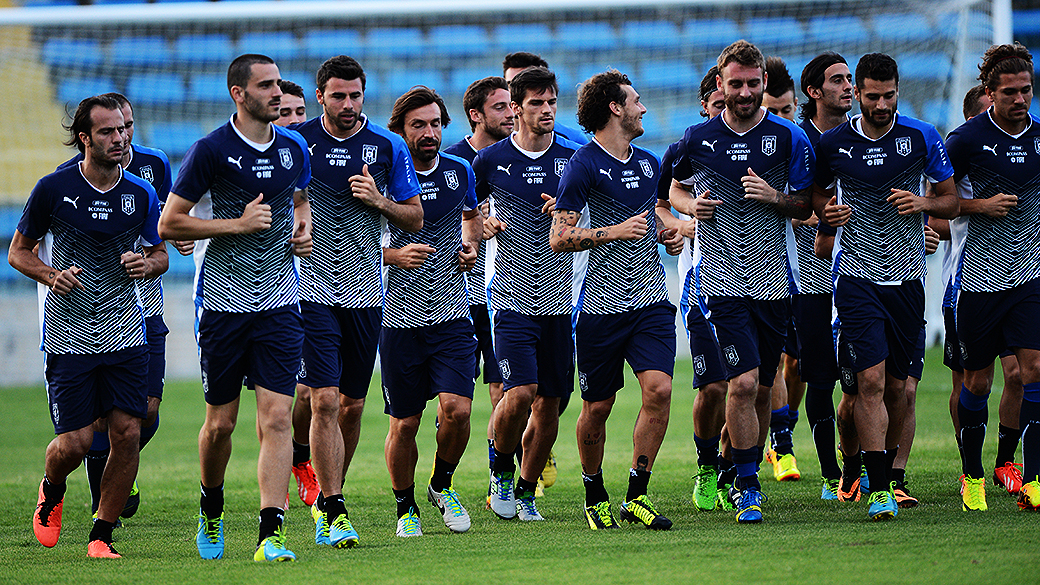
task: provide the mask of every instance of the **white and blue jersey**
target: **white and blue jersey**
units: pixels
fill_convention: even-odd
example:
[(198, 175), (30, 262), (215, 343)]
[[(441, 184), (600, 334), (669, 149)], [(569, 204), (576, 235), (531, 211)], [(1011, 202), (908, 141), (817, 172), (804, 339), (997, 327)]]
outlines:
[(664, 269), (658, 253), (655, 209), (658, 197), (657, 190), (660, 161), (654, 153), (632, 145), (629, 157), (624, 160), (616, 159), (594, 139), (577, 150), (565, 166), (558, 190), (556, 209), (581, 213), (577, 228), (596, 228), (619, 224), (646, 211), (647, 233), (640, 240), (608, 242), (575, 255), (575, 284), (571, 299), (576, 312), (597, 315), (616, 314), (643, 308), (668, 299)]
[(251, 143), (234, 126), (233, 119), (195, 143), (186, 154), (172, 192), (195, 203), (192, 214), (203, 219), (238, 219), (247, 205), (263, 193), (263, 203), (271, 206), (272, 226), (257, 233), (222, 236), (196, 242), (195, 304), (206, 310), (240, 313), (257, 312), (299, 303), (298, 276), (290, 241), (294, 227), (294, 192), (307, 187), (311, 176), (307, 147), (299, 133), (272, 125), (275, 137), (267, 144)]
[(725, 296), (769, 300), (785, 299), (796, 291), (794, 236), (787, 217), (772, 205), (746, 198), (741, 179), (750, 168), (779, 192), (802, 190), (811, 186), (813, 177), (814, 153), (803, 130), (788, 120), (767, 112), (755, 127), (741, 134), (730, 129), (722, 115), (688, 129), (680, 143), (680, 150), (672, 170), (673, 178), (694, 189), (694, 197), (708, 189), (710, 198), (724, 202), (715, 208), (712, 219), (698, 222), (693, 258), (692, 286), (699, 296)]
[(901, 215), (888, 200), (893, 188), (908, 191), (918, 196), (924, 196), (924, 180), (937, 183), (953, 176), (953, 170), (941, 137), (932, 125), (896, 113), (892, 128), (878, 140), (866, 137), (860, 128), (861, 115), (821, 135), (817, 155), (816, 184), (824, 188), (835, 188), (838, 205), (850, 205), (853, 211), (847, 223), (837, 229), (833, 268), (835, 273), (880, 283), (919, 280), (925, 276), (924, 214)]
[(952, 132), (946, 142), (960, 196), (965, 199), (987, 199), (1001, 193), (1018, 196), (1018, 200), (1005, 217), (996, 218), (983, 214), (974, 214), (961, 217), (951, 222), (951, 233), (955, 224), (962, 230), (957, 234), (963, 238), (954, 258), (953, 288), (971, 292), (996, 292), (1011, 289), (1040, 277), (1040, 119), (1031, 115), (1028, 127), (1020, 135), (1010, 136), (993, 122), (992, 109), (985, 114), (974, 117)]
[[(486, 271), (487, 244), (482, 241), (479, 249), (477, 258), (473, 267), (466, 275), (467, 285), (470, 291), (469, 302), (472, 307), (484, 307), (486, 311), (487, 299), (484, 290), (484, 279)], [(478, 152), (469, 142), (469, 135), (458, 142), (444, 149), (443, 153), (454, 155), (464, 159), (472, 165)]]
[(293, 127), (305, 138), (310, 154), (312, 175), (309, 190), (313, 227), (313, 247), (311, 255), (300, 260), (300, 297), (304, 300), (325, 305), (352, 308), (381, 307), (383, 300), (380, 275), (382, 260), (380, 237), (385, 220), (379, 211), (353, 196), (349, 177), (362, 174), (364, 164), (375, 181), (377, 189), (392, 201), (401, 202), (421, 194), (419, 184), (406, 144), (400, 136), (373, 124), (363, 115), (360, 121), (362, 128), (349, 138), (338, 139), (327, 132), (320, 116)]
[(83, 175), (79, 165), (72, 165), (44, 177), (35, 186), (28, 200), (17, 228), (23, 236), (40, 242), (38, 255), (43, 262), (60, 271), (76, 266), (83, 270), (77, 277), (84, 289), (75, 289), (65, 295), (56, 294), (42, 284), (38, 287), (40, 295), (42, 350), (52, 354), (94, 354), (107, 353), (146, 344), (144, 316), (135, 281), (128, 277), (120, 256), (141, 246), (157, 246), (162, 242), (158, 235), (159, 201), (153, 188), (142, 179), (119, 168), (120, 178), (112, 188), (103, 192), (91, 185)]
[[(814, 248), (817, 226), (801, 225), (793, 226), (793, 230), (796, 244), (799, 273), (799, 292), (805, 294), (825, 294), (829, 295), (833, 293), (832, 266), (829, 260), (819, 258), (815, 254)], [(811, 119), (807, 118), (799, 125), (806, 134), (809, 141), (815, 152), (818, 146), (821, 133)]]
[(432, 170), (418, 173), (423, 211), (423, 228), (417, 232), (406, 232), (389, 223), (383, 233), (384, 247), (399, 249), (411, 244), (425, 244), (435, 249), (418, 269), (405, 269), (394, 266), (384, 266), (383, 275), (386, 292), (383, 313), (383, 327), (396, 328), (412, 328), (429, 326), (461, 318), (469, 319), (468, 295), (464, 275), (459, 271), (458, 256), (462, 243), (462, 212), (475, 209), (477, 205), (474, 189), (475, 182), (472, 168), (465, 160), (442, 152)]
[(489, 307), (495, 310), (509, 310), (531, 316), (571, 314), (575, 256), (553, 253), (550, 244), (551, 218), (540, 211), (545, 203), (540, 194), (556, 194), (567, 162), (580, 146), (555, 134), (551, 144), (546, 150), (537, 153), (521, 150), (512, 136), (484, 149), (477, 155), (473, 168), (477, 179), (476, 194), (479, 201), (490, 198), (491, 215), (506, 223), (508, 228), (487, 242), (487, 267), (485, 282)]

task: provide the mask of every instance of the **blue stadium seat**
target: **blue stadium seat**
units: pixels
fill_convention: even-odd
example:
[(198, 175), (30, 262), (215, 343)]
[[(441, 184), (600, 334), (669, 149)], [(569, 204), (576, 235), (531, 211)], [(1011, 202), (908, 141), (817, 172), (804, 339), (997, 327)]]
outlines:
[(1014, 34), (1015, 38), (1030, 36), (1040, 36), (1040, 10), (1014, 10), (1012, 18)]
[(188, 99), (201, 102), (232, 103), (227, 85), (227, 78), (226, 74), (198, 74), (191, 76), (189, 83)]
[(59, 103), (70, 104), (74, 107), (82, 100), (88, 97), (119, 90), (112, 78), (91, 76), (86, 78), (74, 77), (65, 78), (60, 81), (56, 89), (56, 96)]
[(581, 51), (604, 51), (618, 48), (617, 36), (613, 28), (608, 22), (566, 22), (558, 24), (556, 28), (556, 45), (560, 50)]
[[(982, 42), (987, 44), (991, 42), (993, 37), (993, 29), (988, 15), (977, 12), (968, 12), (965, 20), (969, 39)], [(954, 39), (960, 30), (960, 12), (941, 14), (938, 20), (937, 33), (949, 39)]]
[(149, 126), (147, 143), (151, 146), (162, 149), (169, 157), (180, 159), (187, 151), (192, 144), (207, 133), (196, 123), (174, 122), (172, 123), (156, 123)]
[(489, 42), (487, 31), (481, 26), (460, 25), (434, 26), (429, 33), (429, 46), (432, 51), (438, 54), (450, 57), (465, 57), (485, 54), (488, 50)]
[(775, 52), (782, 52), (785, 47), (801, 46), (804, 42), (805, 36), (805, 30), (801, 21), (791, 17), (780, 17), (776, 18), (754, 18), (746, 20), (744, 28), (747, 40), (755, 44), (767, 54)]
[(105, 59), (99, 42), (94, 40), (63, 38), (48, 38), (41, 47), (41, 57), (44, 63), (50, 66), (88, 67), (101, 65)]
[(366, 50), (370, 53), (383, 55), (391, 58), (412, 57), (423, 57), (426, 52), (426, 44), (421, 31), (417, 28), (403, 28), (378, 28), (370, 29), (366, 36)]
[(243, 34), (240, 38), (238, 44), (238, 54), (257, 53), (268, 56), (277, 62), (298, 58), (300, 51), (298, 42), (292, 32), (261, 32)]
[(608, 60), (582, 63), (578, 64), (575, 69), (576, 83), (581, 83), (595, 75), (611, 69), (616, 69), (622, 73), (628, 75), (637, 89), (641, 86), (639, 80), (636, 76), (637, 71), (631, 63)]
[(360, 33), (354, 30), (328, 30), (321, 29), (308, 31), (303, 35), (302, 42), (303, 52), (305, 57), (323, 62), (330, 57), (341, 54), (348, 55), (360, 60), (363, 45)]
[(903, 101), (898, 104), (897, 110), (899, 114), (907, 116), (913, 118), (919, 118), (919, 116), (914, 105), (909, 101)]
[(470, 128), (466, 118), (461, 117), (452, 117), (451, 123), (446, 127), (442, 127), (442, 149), (450, 146), (462, 140), (466, 135), (470, 133)]
[(1034, 97), (1031, 103), (1030, 112), (1032, 114), (1035, 116), (1040, 116), (1040, 98)]
[(109, 57), (112, 64), (119, 67), (139, 67), (143, 66), (156, 67), (163, 67), (167, 65), (171, 57), (170, 47), (166, 39), (158, 36), (146, 36), (142, 37), (124, 37), (113, 40), (109, 48)]
[(932, 39), (935, 33), (931, 24), (923, 15), (915, 14), (892, 13), (874, 16), (871, 23), (877, 37), (884, 41), (927, 41)]
[(864, 21), (856, 17), (846, 16), (822, 16), (809, 19), (808, 27), (809, 39), (825, 47), (841, 43), (867, 43), (870, 39), (870, 33)]
[[(785, 56), (784, 61), (794, 82), (795, 88), (795, 94), (801, 103), (805, 98), (800, 89), (800, 82), (801, 74), (805, 67), (816, 55), (803, 55)], [(852, 63), (854, 69), (855, 62)]]
[(393, 100), (416, 85), (424, 85), (437, 90), (445, 86), (443, 74), (437, 70), (430, 69), (398, 68), (388, 72), (388, 89)]
[(24, 8), (64, 6), (70, 6), (79, 4), (76, 0), (25, 0), (21, 3)]
[[(283, 80), (291, 81), (301, 86), (304, 90), (307, 99), (312, 99), (314, 95), (316, 71), (292, 70), (280, 69), (280, 75)], [(366, 73), (366, 81), (367, 79), (367, 71)]]
[(939, 128), (946, 127), (949, 114), (949, 102), (939, 99), (933, 99), (925, 102), (922, 107), (921, 115), (923, 120)]
[(679, 48), (679, 27), (671, 21), (635, 21), (626, 23), (621, 28), (621, 37), (624, 43), (631, 47), (641, 49), (652, 49), (663, 50)]
[(187, 98), (186, 85), (181, 75), (168, 73), (142, 73), (131, 76), (127, 81), (126, 92), (128, 98), (135, 104), (149, 105), (172, 104), (183, 102)]
[(125, 4), (140, 4), (147, 3), (149, 0), (93, 0), (93, 5), (102, 5)]
[(906, 78), (912, 78), (931, 81), (947, 79), (951, 72), (952, 64), (948, 55), (938, 52), (929, 52), (927, 53), (910, 53), (901, 55), (896, 58), (901, 79)]
[[(643, 141), (652, 140), (656, 140), (660, 138), (663, 132), (663, 128), (660, 122), (660, 115), (664, 112), (657, 112), (649, 109), (643, 114), (642, 123), (644, 130)], [(647, 145), (642, 145), (645, 149)]]
[(578, 124), (576, 110), (568, 108), (558, 108), (555, 120), (557, 124), (561, 124), (568, 127), (575, 129), (581, 132), (583, 131)]
[[(700, 116), (699, 103), (696, 108), (689, 109), (679, 108), (672, 109), (666, 119), (666, 136), (670, 143), (678, 140), (684, 135), (685, 131), (689, 126), (706, 121), (706, 118)], [(663, 156), (664, 152), (663, 149), (659, 154)]]
[(500, 72), (487, 68), (470, 68), (451, 69), (448, 76), (448, 81), (444, 91), (461, 95), (465, 92), (469, 85), (478, 80), (493, 75), (498, 75)]
[(173, 53), (176, 60), (188, 63), (229, 64), (236, 55), (233, 43), (228, 35), (222, 34), (191, 34), (181, 36), (174, 41)]
[(642, 88), (660, 90), (690, 90), (696, 94), (699, 90), (699, 83), (704, 73), (696, 70), (690, 62), (682, 60), (648, 61), (643, 61), (639, 78), (632, 80), (637, 90)]
[(540, 23), (523, 23), (502, 25), (495, 28), (493, 36), (493, 45), (498, 52), (505, 54), (518, 51), (524, 51), (539, 53), (552, 50), (554, 42), (554, 38), (548, 26)]
[(690, 46), (695, 49), (704, 49), (710, 52), (721, 49), (735, 41), (740, 39), (742, 35), (738, 24), (734, 21), (726, 19), (709, 19), (705, 20), (689, 20), (684, 24), (680, 38), (683, 45)]

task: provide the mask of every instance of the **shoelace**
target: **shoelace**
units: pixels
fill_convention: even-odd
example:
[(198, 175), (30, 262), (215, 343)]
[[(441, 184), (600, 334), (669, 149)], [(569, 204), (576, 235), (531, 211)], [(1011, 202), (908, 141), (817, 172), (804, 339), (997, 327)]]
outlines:
[(499, 500), (504, 501), (509, 500), (509, 495), (513, 493), (513, 480), (502, 478), (498, 483), (500, 488), (497, 496)]
[(419, 526), (417, 520), (419, 519), (414, 515), (410, 513), (402, 519), (404, 522), (403, 532), (406, 534), (414, 534), (418, 532)]
[(458, 500), (457, 493), (453, 490), (449, 489), (441, 493), (444, 503), (446, 509), (450, 510), (454, 516), (461, 516), (464, 512), (462, 505)]
[(203, 524), (203, 531), (208, 540), (212, 543), (216, 542), (219, 538), (220, 526), (220, 518), (215, 519), (211, 519), (202, 514), (200, 514)]
[(532, 498), (521, 498), (517, 499), (517, 504), (524, 508), (525, 513), (532, 514), (538, 514), (537, 510), (535, 506), (535, 498), (531, 497)]

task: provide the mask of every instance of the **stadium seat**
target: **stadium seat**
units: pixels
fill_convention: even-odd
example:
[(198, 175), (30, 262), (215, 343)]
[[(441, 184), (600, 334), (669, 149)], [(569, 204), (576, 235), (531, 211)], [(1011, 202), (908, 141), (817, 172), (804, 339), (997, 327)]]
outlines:
[(555, 37), (556, 41), (556, 47), (565, 51), (606, 51), (618, 48), (617, 36), (613, 28), (608, 22), (565, 22), (557, 25)]
[(84, 67), (99, 66), (104, 62), (104, 56), (99, 41), (85, 39), (75, 39), (58, 37), (47, 39), (41, 47), (41, 57), (44, 63), (50, 66)]
[(901, 78), (913, 78), (930, 81), (943, 80), (947, 79), (951, 72), (952, 66), (949, 56), (944, 53), (936, 52), (912, 53), (901, 55), (896, 58)]
[(182, 62), (193, 64), (201, 63), (226, 65), (236, 56), (230, 37), (224, 34), (190, 34), (178, 37), (174, 42), (173, 54), (175, 59)]
[(1040, 116), (1040, 98), (1034, 97), (1031, 102), (1030, 113), (1036, 116)]
[(300, 54), (299, 44), (292, 32), (260, 32), (243, 34), (239, 40), (237, 50), (239, 54), (250, 53), (259, 53), (270, 57), (277, 62), (295, 59)]
[(365, 41), (366, 50), (392, 58), (413, 57), (423, 57), (426, 53), (426, 44), (421, 31), (417, 28), (405, 28), (376, 28), (368, 30)]
[(353, 30), (334, 30), (318, 29), (305, 32), (302, 39), (303, 54), (306, 58), (323, 61), (332, 56), (339, 54), (344, 54), (360, 59), (363, 45), (360, 33)]
[(301, 86), (304, 90), (307, 99), (313, 99), (314, 95), (315, 86), (316, 68), (314, 71), (294, 70), (280, 69), (280, 75), (283, 80), (291, 81)]
[(797, 19), (790, 17), (779, 17), (777, 18), (752, 18), (745, 21), (744, 29), (747, 40), (755, 44), (767, 54), (775, 52), (783, 53), (785, 48), (791, 47), (802, 46), (805, 38), (805, 30), (803, 24)]
[(637, 89), (641, 86), (636, 75), (636, 68), (630, 63), (617, 61), (608, 59), (608, 60), (580, 63), (576, 66), (575, 71), (576, 83), (581, 83), (595, 75), (611, 69), (616, 69), (622, 73), (628, 75)]
[(448, 25), (434, 27), (429, 30), (429, 49), (436, 54), (448, 57), (467, 57), (485, 54), (489, 45), (489, 40), (487, 32), (483, 26)]
[(62, 79), (56, 89), (56, 96), (59, 103), (70, 104), (74, 107), (84, 98), (109, 92), (118, 91), (116, 84), (110, 77), (71, 77)]
[(586, 78), (580, 78), (576, 76), (572, 68), (561, 63), (560, 65), (552, 68), (552, 70), (556, 76), (559, 89), (559, 93), (563, 96), (565, 100), (570, 100), (566, 103), (574, 103), (578, 84), (584, 82)]
[(677, 41), (679, 37), (679, 27), (671, 21), (635, 21), (623, 24), (621, 28), (621, 38), (627, 46), (638, 49), (663, 50), (677, 50), (681, 47)]
[(942, 128), (947, 126), (949, 111), (949, 105), (948, 101), (939, 99), (932, 99), (927, 101), (923, 104), (921, 114), (923, 120), (937, 127)]
[(103, 5), (126, 4), (141, 4), (146, 3), (150, 0), (93, 0), (93, 5)]
[(870, 32), (863, 21), (859, 18), (848, 16), (822, 16), (809, 19), (808, 25), (809, 39), (819, 44), (823, 47), (833, 46), (840, 43), (867, 43), (870, 39)]
[[(794, 82), (795, 88), (795, 94), (798, 98), (800, 102), (806, 98), (801, 92), (800, 83), (801, 73), (815, 55), (793, 55), (792, 57), (784, 56), (784, 62)], [(853, 67), (855, 66), (855, 62), (853, 62)]]
[(643, 62), (638, 79), (632, 80), (637, 89), (642, 88), (660, 90), (689, 90), (697, 92), (700, 80), (704, 73), (696, 70), (690, 62), (683, 60), (652, 61), (648, 60)]
[(1040, 10), (1014, 10), (1012, 18), (1014, 34), (1014, 38), (1029, 37), (1040, 37)]
[(148, 144), (154, 147), (162, 149), (171, 158), (180, 159), (194, 142), (206, 134), (198, 124), (179, 122), (159, 123), (151, 124), (148, 131)]
[[(993, 29), (988, 15), (976, 12), (968, 12), (965, 20), (969, 39), (989, 44), (992, 40)], [(961, 22), (960, 12), (942, 14), (938, 19), (938, 25), (937, 29), (939, 34), (949, 39), (955, 38), (958, 34)]]
[(112, 65), (119, 67), (165, 67), (171, 59), (171, 53), (169, 45), (165, 38), (157, 36), (145, 36), (143, 37), (123, 37), (113, 40), (109, 47), (109, 59)]
[(539, 23), (524, 23), (503, 25), (496, 27), (493, 34), (493, 45), (498, 52), (505, 54), (518, 51), (526, 51), (536, 53), (548, 51), (553, 48), (554, 40), (552, 33), (547, 25)]
[(445, 91), (462, 96), (471, 83), (488, 76), (497, 75), (501, 72), (486, 67), (482, 68), (470, 68), (451, 69), (448, 76), (448, 81), (445, 87)]
[(882, 41), (916, 41), (923, 42), (931, 40), (935, 34), (933, 27), (922, 14), (891, 13), (874, 16), (871, 23), (871, 28)]
[(21, 3), (24, 8), (48, 7), (61, 6), (70, 6), (78, 4), (77, 0), (25, 0)]
[(908, 100), (899, 102), (897, 110), (899, 114), (914, 118), (920, 118), (913, 103)]
[(742, 35), (738, 24), (734, 21), (726, 19), (709, 19), (705, 20), (690, 20), (686, 21), (680, 34), (680, 40), (683, 45), (696, 49), (702, 49), (708, 52), (716, 52), (733, 42), (740, 39)]
[(411, 69), (401, 68), (399, 69), (394, 69), (388, 72), (388, 90), (391, 95), (391, 99), (395, 99), (416, 85), (424, 85), (437, 90), (445, 86), (443, 74), (440, 71), (431, 69)]
[(131, 76), (127, 81), (126, 92), (127, 96), (135, 104), (149, 105), (170, 104), (177, 104), (184, 101), (187, 95), (185, 82), (181, 75), (169, 73), (142, 73)]
[(230, 103), (230, 95), (227, 86), (227, 78), (226, 74), (198, 74), (190, 77), (187, 99), (201, 102)]
[[(642, 123), (644, 130), (642, 141), (644, 143), (651, 140), (658, 140), (663, 131), (662, 125), (660, 123), (660, 117), (663, 112), (657, 112), (649, 109), (642, 115)], [(647, 147), (643, 144), (639, 144), (645, 148)]]

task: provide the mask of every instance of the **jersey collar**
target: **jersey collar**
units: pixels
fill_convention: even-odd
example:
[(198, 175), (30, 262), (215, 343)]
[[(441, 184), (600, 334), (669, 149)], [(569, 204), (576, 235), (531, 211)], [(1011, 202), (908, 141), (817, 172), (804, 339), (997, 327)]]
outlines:
[(1029, 117), (1029, 122), (1025, 128), (1022, 132), (1016, 135), (1012, 135), (1008, 133), (999, 126), (992, 117), (992, 113), (994, 109), (991, 105), (987, 112), (987, 116), (992, 124), (999, 131), (1012, 138), (1016, 140), (1022, 136), (1029, 131), (1032, 125), (1032, 116)]

